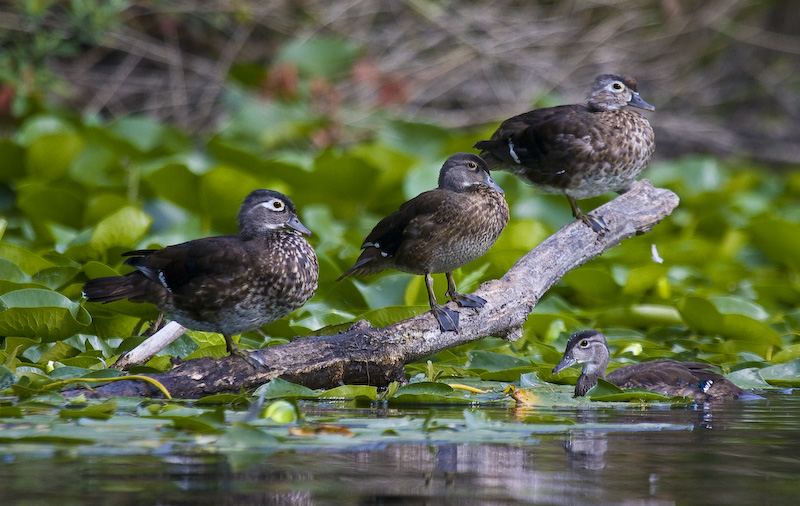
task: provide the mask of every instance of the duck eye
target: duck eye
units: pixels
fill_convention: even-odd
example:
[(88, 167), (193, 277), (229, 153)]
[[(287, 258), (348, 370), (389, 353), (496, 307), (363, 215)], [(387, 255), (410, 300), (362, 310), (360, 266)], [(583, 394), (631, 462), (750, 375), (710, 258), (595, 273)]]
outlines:
[(284, 203), (278, 199), (274, 199), (268, 203), (268, 205), (271, 209), (276, 211), (280, 211), (284, 209)]
[(588, 340), (582, 340), (579, 345), (580, 347), (585, 348), (589, 346), (589, 344)]
[(618, 81), (615, 81), (612, 85), (612, 89), (616, 91), (619, 91), (623, 89), (623, 84)]

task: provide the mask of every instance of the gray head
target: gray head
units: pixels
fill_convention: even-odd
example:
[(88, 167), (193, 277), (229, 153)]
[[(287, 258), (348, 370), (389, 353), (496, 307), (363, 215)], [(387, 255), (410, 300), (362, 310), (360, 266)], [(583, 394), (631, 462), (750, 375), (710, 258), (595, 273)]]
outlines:
[(458, 192), (464, 192), (478, 185), (485, 185), (501, 193), (505, 192), (497, 185), (491, 177), (486, 162), (478, 155), (467, 153), (458, 153), (449, 157), (445, 162), (440, 171), (438, 182), (438, 188)]
[(631, 106), (650, 111), (656, 111), (654, 107), (643, 100), (638, 93), (636, 80), (631, 77), (614, 74), (604, 74), (597, 77), (594, 82), (588, 101), (588, 104), (591, 109), (598, 111), (609, 111), (618, 110), (626, 106)]
[(272, 231), (287, 229), (293, 230), (301, 234), (310, 236), (311, 232), (298, 220), (296, 209), (292, 201), (285, 195), (276, 191), (260, 189), (252, 191), (244, 200), (237, 217), (240, 235), (249, 238)]
[(573, 334), (568, 340), (565, 352), (561, 360), (553, 369), (552, 374), (556, 374), (566, 368), (576, 364), (583, 364), (582, 373), (592, 375), (598, 377), (605, 377), (605, 370), (608, 364), (610, 356), (606, 339), (602, 333), (594, 330), (585, 330)]

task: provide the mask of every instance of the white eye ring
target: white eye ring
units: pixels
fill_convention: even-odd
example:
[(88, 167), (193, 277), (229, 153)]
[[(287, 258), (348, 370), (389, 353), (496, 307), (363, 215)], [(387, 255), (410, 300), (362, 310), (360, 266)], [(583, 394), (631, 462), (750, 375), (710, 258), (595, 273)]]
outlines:
[(264, 202), (260, 205), (272, 211), (282, 211), (285, 207), (284, 202), (276, 198), (274, 198), (266, 202)]

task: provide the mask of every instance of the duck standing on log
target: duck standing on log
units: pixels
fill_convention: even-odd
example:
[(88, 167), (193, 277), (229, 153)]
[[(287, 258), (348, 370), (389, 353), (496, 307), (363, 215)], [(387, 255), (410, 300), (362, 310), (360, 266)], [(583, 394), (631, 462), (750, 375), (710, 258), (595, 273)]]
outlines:
[(223, 334), (229, 353), (242, 357), (254, 366), (262, 365), (250, 351), (238, 349), (231, 336), (257, 329), (287, 315), (307, 302), (316, 292), (319, 268), (315, 252), (304, 236), (312, 234), (298, 219), (295, 206), (287, 196), (275, 191), (262, 189), (251, 192), (244, 200), (238, 214), (239, 234), (203, 238), (164, 248), (132, 251), (122, 254), (128, 257), (123, 264), (136, 268), (133, 272), (120, 276), (95, 278), (84, 284), (84, 296), (91, 302), (109, 302), (123, 299), (153, 304), (169, 318), (190, 329)]
[(627, 106), (654, 112), (655, 108), (640, 97), (635, 78), (613, 74), (605, 74), (596, 77), (587, 103), (560, 106), (533, 110), (505, 120), (488, 140), (482, 140), (475, 144), (491, 170), (506, 170), (531, 183), (543, 192), (566, 195), (574, 217), (581, 220), (599, 234), (608, 229), (601, 218), (583, 214), (575, 200), (587, 199), (613, 191), (620, 193), (626, 192), (649, 162), (655, 149), (654, 132), (647, 119)]
[(459, 331), (459, 313), (439, 304), (434, 294), (432, 273), (445, 273), (448, 283), (448, 296), (461, 307), (483, 307), (487, 301), (478, 296), (458, 293), (453, 276), (454, 270), (482, 256), (493, 245), (508, 222), (509, 210), (502, 190), (493, 180), (483, 159), (474, 154), (459, 153), (448, 158), (441, 169), (437, 188), (423, 193), (401, 205), (399, 210), (380, 221), (366, 237), (361, 247), (363, 251), (353, 266), (339, 278), (372, 274), (391, 268), (407, 273), (424, 275), (431, 309), (442, 331)]

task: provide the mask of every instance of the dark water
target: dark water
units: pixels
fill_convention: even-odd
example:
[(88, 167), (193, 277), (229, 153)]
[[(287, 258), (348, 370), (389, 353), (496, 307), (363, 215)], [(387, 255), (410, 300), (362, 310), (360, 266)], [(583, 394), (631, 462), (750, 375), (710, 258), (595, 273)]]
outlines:
[[(557, 415), (576, 422), (573, 426), (558, 425), (550, 432), (537, 429), (513, 443), (471, 443), (468, 429), (452, 441), (421, 433), (418, 441), (372, 443), (336, 450), (302, 449), (243, 452), (204, 451), (201, 443), (192, 447), (164, 444), (143, 455), (110, 455), (98, 449), (29, 447), (25, 452), (6, 453), (0, 465), (0, 504), (28, 505), (249, 504), (487, 504), (734, 505), (800, 505), (800, 392), (768, 395), (762, 400), (728, 402), (710, 407), (672, 408), (552, 408), (529, 410), (528, 415)], [(487, 411), (488, 417), (525, 432), (525, 413), (496, 408)], [(424, 417), (424, 409), (405, 412)], [(461, 408), (452, 410), (454, 418), (460, 416)], [(357, 413), (369, 418), (369, 409)]]

